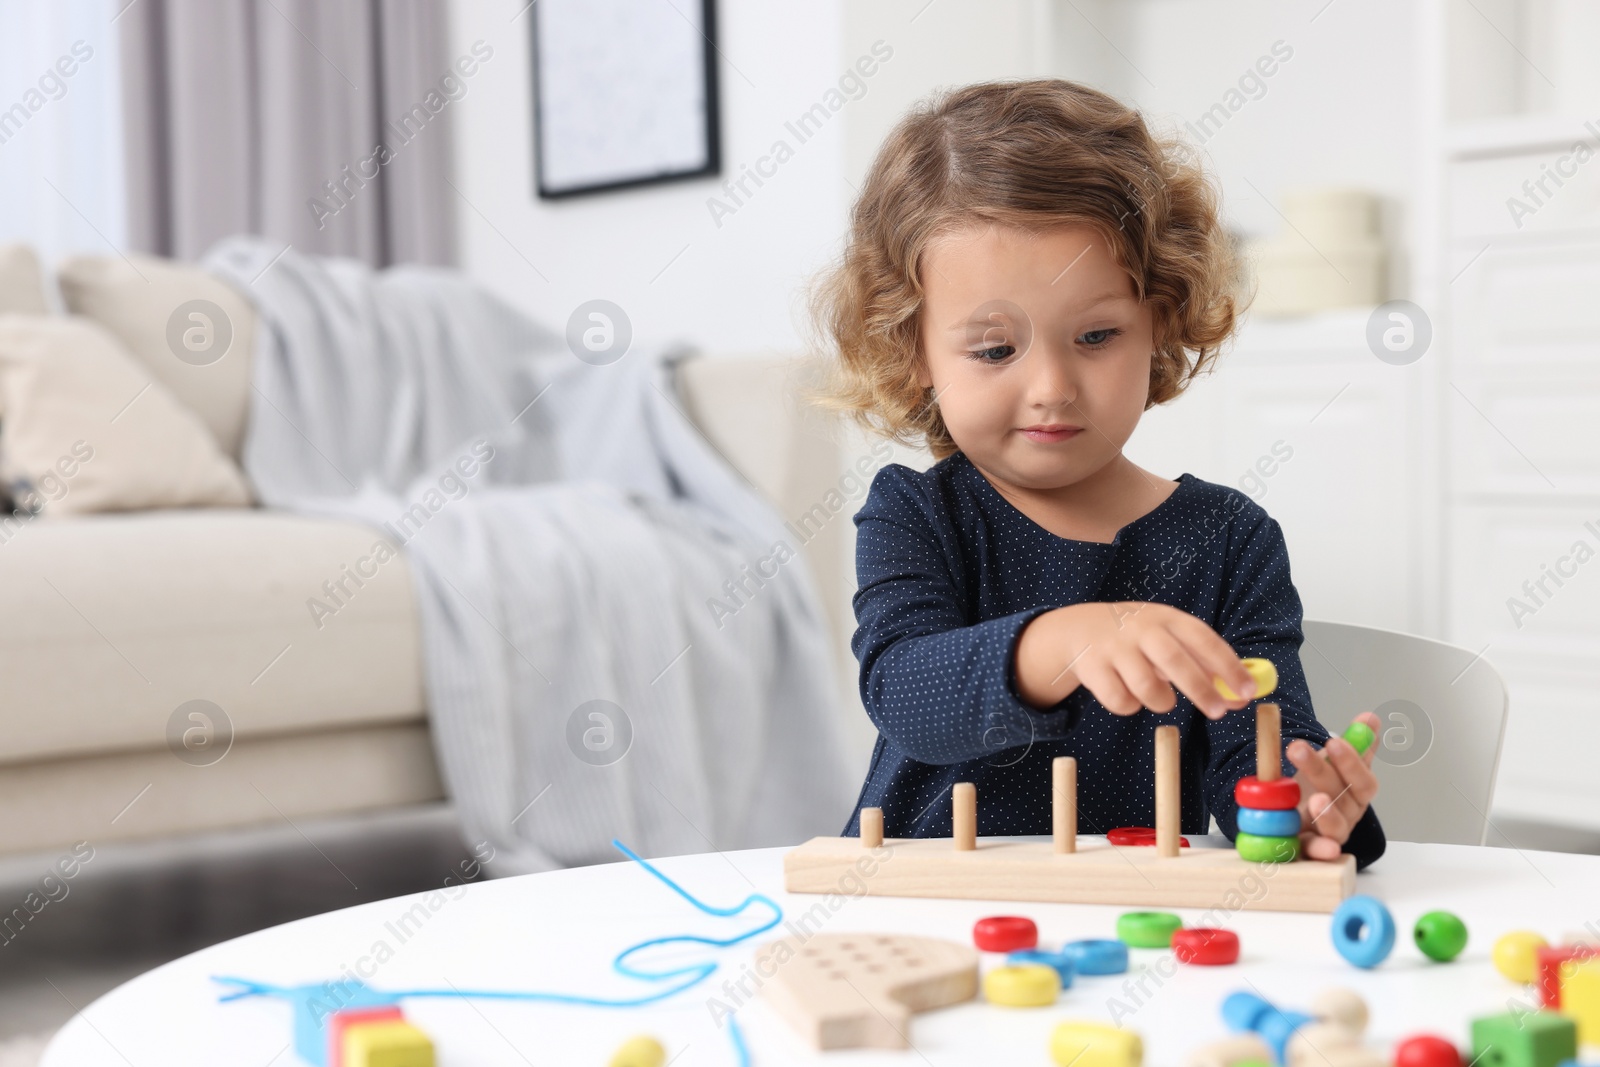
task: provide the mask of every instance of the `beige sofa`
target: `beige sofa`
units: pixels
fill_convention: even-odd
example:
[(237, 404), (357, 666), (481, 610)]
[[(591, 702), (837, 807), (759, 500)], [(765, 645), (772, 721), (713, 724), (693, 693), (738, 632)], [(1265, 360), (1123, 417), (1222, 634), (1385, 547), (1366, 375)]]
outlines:
[[(384, 567), (319, 631), (305, 604), (328, 578), (369, 549), (373, 534), (365, 527), (254, 508), (206, 508), (34, 519), (9, 525), (0, 552), (0, 678), (6, 679), (6, 729), (0, 733), (0, 854), (56, 848), (84, 838), (94, 844), (418, 804), (443, 797), (427, 723), (416, 604), (404, 560)], [(236, 459), (249, 406), (251, 313), (247, 303), (195, 269), (164, 261), (110, 257), (69, 260), (58, 271), (64, 309), (93, 318), (122, 340), (150, 372), (199, 415), (224, 451)], [(795, 363), (776, 356), (697, 357), (682, 365), (680, 384), (686, 412), (725, 458), (797, 523), (837, 486), (845, 465), (834, 431), (793, 397)], [(829, 609), (839, 659), (842, 708), (854, 701), (846, 557), (852, 504), (802, 546)], [(204, 368), (180, 362), (163, 349), (167, 320), (179, 303), (196, 298), (215, 300), (235, 319), (235, 339), (225, 358)], [(214, 724), (213, 762), (184, 762), (168, 744), (171, 730), (201, 724), (174, 711), (191, 700), (208, 700), (226, 715)], [(1, 309), (37, 311), (57, 301), (21, 291), (16, 256), (0, 274)]]

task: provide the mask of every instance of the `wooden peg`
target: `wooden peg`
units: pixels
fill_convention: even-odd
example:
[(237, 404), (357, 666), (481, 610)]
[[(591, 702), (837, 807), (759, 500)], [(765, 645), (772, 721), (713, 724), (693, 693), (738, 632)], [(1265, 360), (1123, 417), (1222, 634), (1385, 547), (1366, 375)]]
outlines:
[(1180, 853), (1180, 751), (1178, 727), (1169, 725), (1157, 727), (1155, 737), (1155, 804), (1156, 854), (1160, 857), (1177, 857)]
[(977, 810), (975, 784), (968, 782), (958, 782), (953, 787), (952, 794), (953, 816), (953, 838), (955, 849), (959, 851), (971, 851), (976, 849)]
[(881, 808), (871, 807), (861, 809), (860, 818), (860, 834), (862, 846), (866, 848), (876, 848), (882, 845), (884, 829), (883, 813)]
[(1055, 757), (1052, 762), (1052, 823), (1054, 851), (1057, 855), (1076, 852), (1077, 807), (1076, 760), (1072, 757)]
[(1256, 705), (1257, 745), (1257, 765), (1256, 778), (1263, 782), (1276, 780), (1281, 777), (1281, 725), (1280, 710), (1277, 704), (1264, 702)]

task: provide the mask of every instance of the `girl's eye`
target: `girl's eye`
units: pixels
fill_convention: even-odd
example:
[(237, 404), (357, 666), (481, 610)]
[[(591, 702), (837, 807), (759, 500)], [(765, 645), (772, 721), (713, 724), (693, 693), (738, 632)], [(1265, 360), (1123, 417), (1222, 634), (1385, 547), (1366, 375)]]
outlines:
[(1123, 332), (1120, 328), (1106, 328), (1086, 332), (1078, 341), (1086, 347), (1093, 349), (1103, 348)]
[(1010, 357), (1015, 351), (1014, 346), (1007, 344), (1000, 344), (973, 351), (968, 353), (968, 358), (981, 362), (999, 363)]

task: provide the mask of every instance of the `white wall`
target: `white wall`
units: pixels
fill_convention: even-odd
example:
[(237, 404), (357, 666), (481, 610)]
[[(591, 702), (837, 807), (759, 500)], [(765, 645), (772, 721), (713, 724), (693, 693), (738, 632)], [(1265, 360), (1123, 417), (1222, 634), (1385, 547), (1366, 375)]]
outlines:
[(636, 338), (686, 339), (718, 352), (797, 348), (801, 340), (799, 287), (835, 254), (850, 191), (842, 177), (842, 115), (859, 101), (848, 101), (803, 145), (784, 125), (822, 100), (845, 71), (837, 3), (775, 4), (721, 1), (717, 11), (724, 178), (737, 176), (784, 138), (795, 152), (719, 226), (706, 205), (724, 179), (700, 179), (553, 201), (540, 201), (534, 191), (528, 13), (519, 14), (528, 0), (452, 0), (452, 54), (461, 54), (478, 38), (495, 49), (458, 105), (459, 166), (456, 179), (463, 267), (547, 324), (561, 328), (576, 305), (595, 298), (611, 299), (628, 312)]
[(1412, 0), (1150, 0), (1133, 3), (1129, 40), (1120, 45), (1138, 71), (1124, 73), (1129, 99), (1153, 120), (1179, 127), (1196, 120), (1231, 89), (1238, 89), (1240, 78), (1281, 39), (1292, 53), (1260, 87), (1241, 94), (1244, 100), (1204, 145), (1224, 190), (1227, 216), (1247, 233), (1265, 235), (1283, 231), (1276, 207), (1284, 189), (1301, 185), (1356, 185), (1390, 197), (1392, 209), (1413, 195), (1419, 87)]

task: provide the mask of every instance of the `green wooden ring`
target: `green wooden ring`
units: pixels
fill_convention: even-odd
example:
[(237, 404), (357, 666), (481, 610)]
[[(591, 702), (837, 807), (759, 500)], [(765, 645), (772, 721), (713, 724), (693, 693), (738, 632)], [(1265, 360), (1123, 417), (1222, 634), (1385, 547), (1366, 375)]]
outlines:
[(1360, 754), (1364, 754), (1374, 741), (1375, 733), (1365, 722), (1352, 721), (1341, 736)]
[(1118, 939), (1128, 946), (1147, 948), (1170, 948), (1173, 933), (1183, 926), (1180, 916), (1172, 913), (1153, 911), (1127, 912), (1118, 917), (1116, 928)]
[(1300, 852), (1300, 840), (1298, 836), (1275, 837), (1238, 832), (1235, 839), (1236, 850), (1241, 858), (1248, 862), (1290, 862), (1298, 859)]

